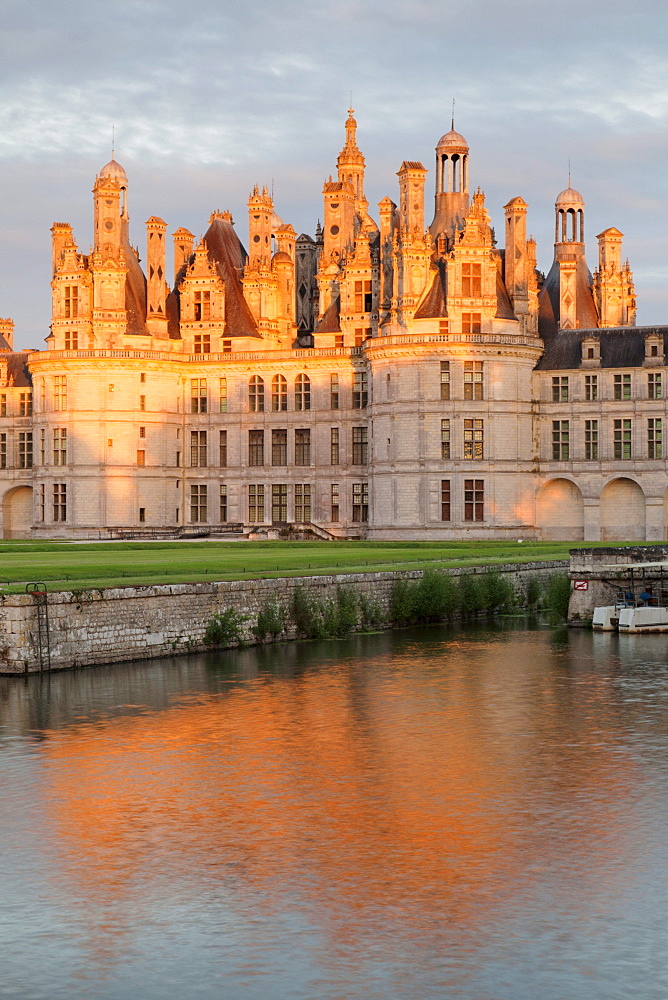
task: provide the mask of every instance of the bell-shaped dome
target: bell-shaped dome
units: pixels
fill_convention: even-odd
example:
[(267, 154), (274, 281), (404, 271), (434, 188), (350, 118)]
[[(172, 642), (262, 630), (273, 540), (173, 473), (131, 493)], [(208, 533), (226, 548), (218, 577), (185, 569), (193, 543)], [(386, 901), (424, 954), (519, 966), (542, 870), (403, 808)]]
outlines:
[(447, 148), (448, 149), (462, 149), (468, 151), (469, 147), (465, 137), (453, 129), (452, 129), (441, 137), (437, 145), (437, 149)]
[(558, 194), (555, 204), (557, 208), (566, 205), (571, 206), (584, 206), (584, 200), (578, 191), (569, 186)]
[(113, 157), (100, 171), (99, 177), (105, 179), (109, 178), (123, 182), (123, 181), (127, 182), (127, 176), (122, 166)]

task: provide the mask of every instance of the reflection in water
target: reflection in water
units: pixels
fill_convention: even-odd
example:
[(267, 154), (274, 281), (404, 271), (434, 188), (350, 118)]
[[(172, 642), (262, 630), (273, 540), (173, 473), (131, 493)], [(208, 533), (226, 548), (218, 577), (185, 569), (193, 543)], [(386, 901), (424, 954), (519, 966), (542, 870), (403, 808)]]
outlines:
[(414, 630), (331, 643), (293, 645), (0, 682), (10, 879), (4, 953), (11, 956), (0, 994), (13, 1000), (224, 997), (229, 998), (481, 998), (485, 1000), (639, 997), (644, 1000), (668, 996), (664, 879), (654, 871), (666, 861), (667, 638), (523, 630), (515, 629)]

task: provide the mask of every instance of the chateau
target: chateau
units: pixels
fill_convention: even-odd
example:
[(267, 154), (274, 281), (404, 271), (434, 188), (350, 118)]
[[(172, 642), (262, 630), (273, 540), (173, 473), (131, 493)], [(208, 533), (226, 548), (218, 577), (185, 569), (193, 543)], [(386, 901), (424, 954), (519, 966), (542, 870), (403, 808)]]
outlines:
[(398, 169), (398, 194), (381, 200), (375, 221), (364, 194), (365, 165), (351, 109), (335, 172), (323, 186), (323, 223), (311, 238), (280, 220), (267, 189), (254, 188), (248, 200), (248, 249), (244, 248), (229, 212), (213, 211), (201, 242), (182, 226), (173, 233), (173, 280), (168, 280), (167, 223), (153, 215), (146, 224), (145, 274), (129, 238), (128, 177), (114, 157), (99, 173), (93, 186), (94, 246), (82, 253), (69, 224), (53, 224), (53, 317), (45, 351), (13, 353), (11, 320), (0, 320), (0, 487), (4, 537), (99, 538), (121, 533), (265, 533), (288, 526), (327, 537), (426, 538), (665, 539), (668, 525), (668, 481), (662, 444), (667, 328), (636, 328), (633, 276), (621, 254), (622, 235), (615, 227), (598, 234), (598, 265), (592, 275), (585, 257), (584, 199), (570, 186), (556, 197), (554, 261), (546, 277), (536, 270), (536, 244), (527, 234), (527, 203), (517, 196), (504, 206), (503, 239), (497, 242), (481, 189), (469, 188), (469, 145), (453, 127), (436, 144), (433, 210), (425, 216), (426, 167), (407, 160)]

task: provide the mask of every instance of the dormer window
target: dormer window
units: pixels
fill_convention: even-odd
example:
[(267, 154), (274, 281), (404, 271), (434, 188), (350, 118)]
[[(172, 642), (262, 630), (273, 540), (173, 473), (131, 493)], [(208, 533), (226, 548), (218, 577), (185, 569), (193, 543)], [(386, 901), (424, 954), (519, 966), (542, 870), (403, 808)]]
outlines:
[(600, 341), (598, 337), (585, 337), (582, 342), (581, 347), (582, 354), (581, 355), (583, 365), (587, 367), (600, 366)]
[(210, 305), (211, 293), (208, 291), (196, 291), (194, 294), (194, 321), (204, 321), (210, 319), (211, 303)]

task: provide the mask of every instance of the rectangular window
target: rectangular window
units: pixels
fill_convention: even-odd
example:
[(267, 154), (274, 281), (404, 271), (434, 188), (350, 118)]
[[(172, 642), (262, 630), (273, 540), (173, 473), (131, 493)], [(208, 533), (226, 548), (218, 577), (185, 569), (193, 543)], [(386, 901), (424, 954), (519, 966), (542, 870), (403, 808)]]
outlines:
[(7, 417), (7, 396), (5, 392), (0, 395), (0, 417)]
[(464, 312), (462, 314), (462, 334), (481, 334), (481, 313), (477, 312), (474, 313)]
[(484, 456), (484, 427), (482, 419), (464, 419), (464, 459), (482, 459)]
[(613, 427), (614, 436), (613, 439), (613, 449), (614, 459), (630, 460), (632, 456), (632, 423), (631, 419), (615, 419)]
[(287, 466), (287, 429), (272, 430), (272, 466)]
[(484, 481), (475, 479), (466, 479), (464, 482), (464, 521), (481, 522), (484, 520)]
[(146, 373), (140, 373), (140, 383), (145, 383), (146, 381)]
[(585, 401), (598, 401), (598, 375), (585, 375)]
[(145, 450), (137, 450), (136, 455), (136, 464), (140, 467), (144, 467), (146, 463), (146, 454)]
[(335, 344), (335, 348), (344, 349), (344, 334), (335, 334), (334, 336)]
[(598, 460), (598, 420), (585, 420), (585, 460)]
[(483, 400), (483, 362), (465, 362), (464, 367), (464, 400)]
[(330, 496), (331, 514), (331, 522), (338, 522), (340, 517), (340, 500), (339, 483), (333, 484), (331, 486)]
[(648, 399), (662, 399), (662, 374), (658, 371), (657, 373), (648, 373)]
[(631, 373), (614, 374), (614, 400), (627, 400), (631, 399)]
[(338, 465), (340, 461), (340, 452), (339, 445), (340, 437), (339, 428), (335, 427), (330, 429), (330, 465)]
[(46, 513), (46, 492), (44, 483), (39, 485), (38, 500), (39, 521), (43, 522), (45, 521)]
[(288, 410), (288, 400), (287, 381), (285, 377), (281, 375), (275, 375), (272, 380), (272, 390), (271, 395), (273, 412), (283, 412)]
[(61, 483), (53, 484), (53, 522), (65, 522), (67, 519), (67, 489), (66, 484)]
[(355, 328), (354, 333), (354, 346), (359, 347), (363, 346), (364, 338), (364, 330), (361, 328)]
[(33, 467), (33, 437), (32, 432), (20, 432), (18, 436), (18, 467), (24, 469)]
[(78, 287), (76, 286), (66, 285), (64, 290), (65, 292), (65, 318), (74, 318), (78, 316)]
[(569, 396), (569, 380), (568, 376), (552, 377), (552, 402), (568, 402)]
[(23, 417), (32, 415), (33, 409), (32, 399), (33, 401), (32, 391), (27, 392), (21, 392), (19, 396), (19, 416)]
[(222, 342), (222, 353), (232, 353), (232, 339), (224, 339)]
[(53, 390), (54, 410), (63, 410), (67, 409), (67, 383), (66, 376), (62, 375), (58, 376), (54, 376)]
[(368, 376), (366, 372), (359, 371), (354, 373), (353, 382), (353, 393), (352, 400), (353, 408), (358, 409), (367, 407), (368, 401)]
[(210, 320), (211, 296), (210, 291), (194, 291), (194, 319), (196, 322)]
[(140, 506), (139, 511), (139, 521), (140, 523), (144, 523), (146, 519), (146, 508)]
[(207, 485), (195, 484), (190, 486), (190, 519), (191, 523), (207, 523), (208, 516), (207, 507)]
[(648, 459), (662, 459), (662, 418), (650, 418), (648, 421)]
[(191, 441), (191, 467), (207, 467), (207, 431), (191, 431), (190, 437)]
[(481, 297), (481, 263), (462, 263), (462, 297), (469, 298)]
[(372, 284), (371, 280), (364, 280), (362, 281), (355, 281), (354, 286), (354, 313), (368, 312), (372, 310)]
[(552, 459), (564, 461), (569, 460), (569, 421), (564, 420), (562, 421), (552, 421)]
[(142, 412), (146, 411), (146, 395), (140, 395), (139, 398), (139, 410)]
[(440, 396), (441, 400), (450, 400), (450, 364), (447, 360), (440, 363)]
[(450, 419), (441, 419), (441, 459), (446, 461), (450, 459)]
[(353, 483), (352, 492), (352, 518), (353, 522), (368, 522), (368, 482), (361, 482), (359, 483)]
[(330, 377), (330, 404), (332, 410), (339, 410), (339, 378), (338, 374), (332, 374)]
[(141, 438), (145, 438), (146, 436), (146, 429), (144, 426), (140, 426), (139, 429), (139, 437)]
[(0, 468), (4, 469), (7, 468), (7, 433), (3, 432), (4, 433), (0, 433)]
[(228, 502), (227, 485), (221, 483), (220, 487), (219, 502), (219, 519), (220, 523), (224, 523), (228, 521)]
[(271, 489), (272, 491), (272, 523), (277, 524), (284, 523), (288, 521), (287, 504), (287, 484), (273, 484)]
[(352, 427), (352, 465), (363, 465), (368, 463), (368, 429), (365, 427)]
[(40, 428), (40, 465), (44, 466), (46, 463), (46, 432), (44, 428)]
[(63, 466), (67, 464), (67, 432), (66, 428), (53, 428), (53, 466)]
[(441, 521), (451, 521), (451, 480), (441, 480)]
[(78, 331), (66, 331), (64, 336), (65, 344), (65, 350), (78, 350)]
[(299, 523), (307, 523), (311, 521), (311, 488), (310, 484), (296, 484), (294, 488), (294, 520)]
[(219, 467), (227, 467), (227, 430), (221, 430), (219, 433)]
[(228, 408), (227, 385), (227, 377), (221, 377), (219, 381), (220, 412), (222, 413), (227, 412)]
[(249, 466), (264, 466), (264, 431), (260, 430), (249, 430)]
[(211, 339), (210, 334), (194, 334), (194, 354), (206, 354), (211, 352)]
[(311, 434), (310, 429), (295, 429), (295, 466), (307, 466), (311, 464)]
[(259, 485), (251, 484), (248, 488), (248, 517), (250, 523), (262, 523), (265, 519), (265, 498), (264, 485)]
[(207, 380), (202, 378), (191, 379), (191, 413), (207, 413)]

